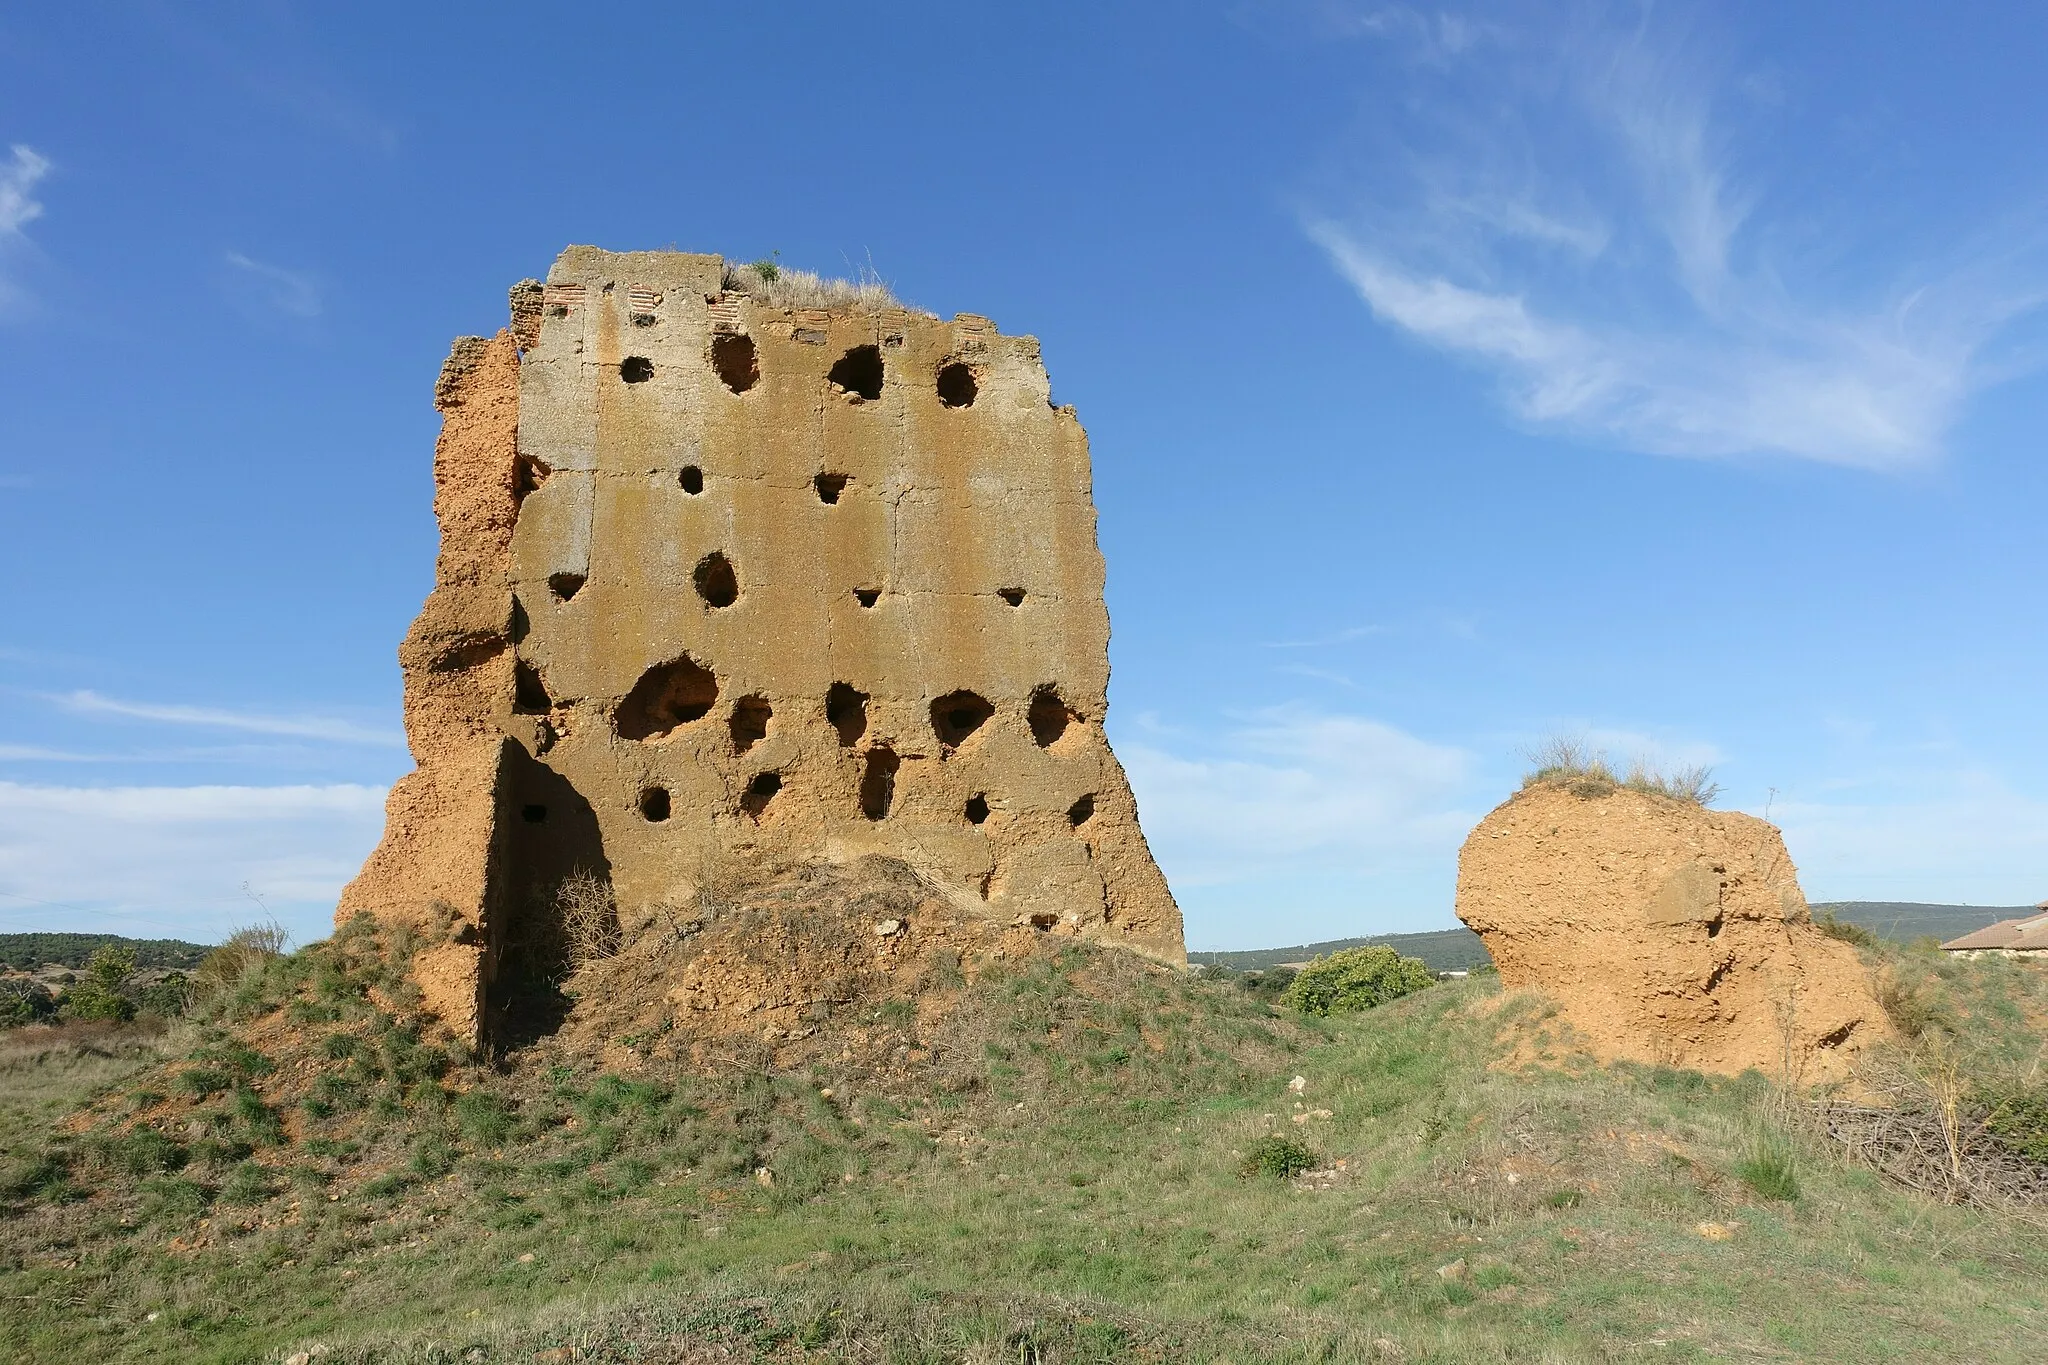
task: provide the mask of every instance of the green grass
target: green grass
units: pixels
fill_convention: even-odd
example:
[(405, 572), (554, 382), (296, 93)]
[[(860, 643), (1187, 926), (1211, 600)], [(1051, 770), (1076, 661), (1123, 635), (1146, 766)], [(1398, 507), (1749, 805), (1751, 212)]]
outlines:
[[(983, 978), (965, 1000), (981, 1045), (928, 1076), (604, 1075), (548, 1060), (500, 1076), (453, 1061), (329, 980), (341, 1021), (304, 1035), (309, 1057), (337, 1027), (364, 1041), (326, 1064), (372, 1097), (361, 1109), (285, 1123), (287, 1142), (266, 1146), (297, 1063), (260, 1039), (253, 1049), (197, 1028), (162, 1040), (167, 1056), (207, 1056), (232, 1084), (190, 1106), (183, 1157), (145, 1142), (45, 1171), (0, 1225), (0, 1356), (26, 1361), (254, 1360), (320, 1341), (330, 1362), (514, 1360), (573, 1345), (581, 1362), (660, 1358), (679, 1334), (723, 1344), (743, 1360), (1020, 1361), (1709, 1360), (2035, 1359), (2048, 1324), (2048, 1238), (2038, 1225), (1905, 1195), (1777, 1120), (1785, 1106), (1767, 1084), (1650, 1067), (1503, 1069), (1510, 1043), (1541, 1035), (1547, 1009), (1480, 980), (1445, 985), (1359, 1015), (1290, 1023), (1235, 987), (1102, 967), (1079, 953)], [(39, 1061), (0, 1065), (0, 1146), (17, 1175), (32, 1174), (56, 1117), (89, 1094), (139, 1084), (137, 1062), (44, 1051)], [(1897, 970), (1986, 1031), (2016, 1061), (2039, 1042), (2037, 979), (1916, 958)]]

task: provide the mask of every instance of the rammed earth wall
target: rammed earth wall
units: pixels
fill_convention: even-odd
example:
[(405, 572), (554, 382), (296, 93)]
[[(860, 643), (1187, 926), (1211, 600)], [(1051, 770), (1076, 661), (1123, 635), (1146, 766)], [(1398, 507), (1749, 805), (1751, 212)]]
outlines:
[(964, 909), (1184, 961), (1180, 915), (1143, 839), (1128, 784), (1104, 737), (1108, 631), (1086, 438), (1071, 408), (1054, 408), (1036, 343), (964, 314), (949, 322), (899, 307), (784, 311), (727, 289), (719, 257), (570, 248), (541, 285), (515, 288), (511, 331), (457, 342), (436, 392), (446, 420), (435, 463), (443, 544), (434, 592), (403, 647), (408, 732), (419, 769), (393, 789), (385, 838), (339, 909), (417, 922), (435, 939), (415, 968), (430, 1005), (458, 1030), (477, 1033), (561, 964), (560, 885), (580, 871), (611, 882), (628, 933), (646, 906), (693, 904), (699, 891), (770, 866), (881, 853), (903, 859)]

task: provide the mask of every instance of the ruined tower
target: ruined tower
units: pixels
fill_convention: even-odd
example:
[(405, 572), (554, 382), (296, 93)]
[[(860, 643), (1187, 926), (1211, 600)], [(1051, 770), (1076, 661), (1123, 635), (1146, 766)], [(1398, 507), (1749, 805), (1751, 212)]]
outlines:
[(392, 790), (384, 838), (338, 907), (435, 931), (412, 967), (431, 1009), (462, 1033), (483, 1030), (509, 973), (539, 971), (563, 884), (581, 874), (609, 882), (619, 907), (679, 903), (754, 868), (887, 855), (905, 861), (960, 909), (1184, 961), (1180, 915), (1140, 832), (1133, 796), (1104, 735), (1108, 630), (1086, 437), (1071, 408), (1054, 408), (1035, 338), (1006, 336), (971, 314), (946, 322), (865, 291), (793, 291), (707, 255), (577, 249), (564, 251), (545, 282), (515, 288), (511, 330), (456, 342), (437, 389), (436, 509), (443, 535), (434, 591), (403, 645), (407, 732), (418, 767)]

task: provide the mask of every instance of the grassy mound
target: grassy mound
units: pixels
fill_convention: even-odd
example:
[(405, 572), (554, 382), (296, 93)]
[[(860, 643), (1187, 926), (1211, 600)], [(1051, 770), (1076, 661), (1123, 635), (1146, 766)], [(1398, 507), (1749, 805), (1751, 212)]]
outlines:
[[(1901, 1191), (1825, 1137), (1764, 1079), (1590, 1064), (1546, 1003), (1474, 978), (1324, 1021), (1282, 1013), (1254, 993), (1035, 934), (894, 964), (865, 989), (928, 975), (921, 1004), (857, 992), (796, 1043), (807, 1059), (777, 1072), (762, 1063), (792, 1040), (756, 1037), (765, 1054), (620, 1047), (593, 1023), (485, 1066), (440, 1045), (407, 1014), (402, 945), (359, 927), (289, 958), (256, 959), (206, 1018), (155, 1038), (111, 1034), (0, 1057), (8, 1204), (0, 1223), (0, 1355), (19, 1360), (271, 1360), (319, 1345), (330, 1362), (838, 1360), (1103, 1362), (1597, 1359), (1654, 1348), (1659, 1359), (2034, 1359), (2048, 1315), (2048, 1236), (2036, 1220)], [(1928, 1019), (1922, 1037), (1986, 1040), (1970, 1067), (2020, 1082), (2040, 1049), (2048, 975), (2006, 963), (1965, 963), (1884, 949), (1871, 960)], [(758, 936), (771, 897), (729, 918)], [(597, 1017), (597, 975), (568, 982)], [(612, 960), (627, 981), (656, 964)]]

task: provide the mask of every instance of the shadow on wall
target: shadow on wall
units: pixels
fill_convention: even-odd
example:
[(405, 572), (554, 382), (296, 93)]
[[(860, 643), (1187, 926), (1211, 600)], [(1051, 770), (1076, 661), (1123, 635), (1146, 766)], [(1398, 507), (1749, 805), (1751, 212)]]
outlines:
[(594, 809), (568, 781), (517, 744), (507, 739), (501, 758), (501, 815), (490, 957), (496, 966), (486, 990), (484, 1031), (488, 1042), (501, 1050), (524, 1046), (555, 1032), (565, 1019), (570, 1002), (559, 987), (573, 965), (572, 926), (565, 920), (576, 887), (610, 887), (611, 869)]

